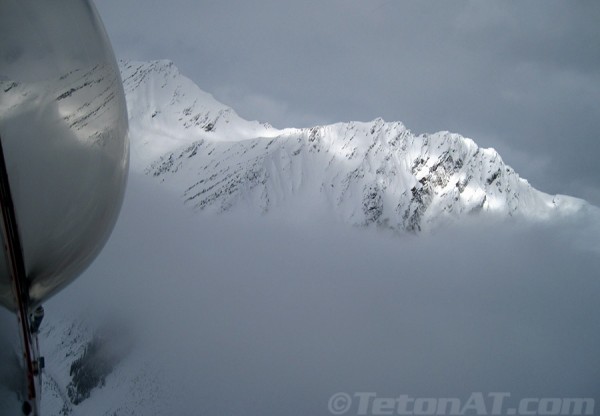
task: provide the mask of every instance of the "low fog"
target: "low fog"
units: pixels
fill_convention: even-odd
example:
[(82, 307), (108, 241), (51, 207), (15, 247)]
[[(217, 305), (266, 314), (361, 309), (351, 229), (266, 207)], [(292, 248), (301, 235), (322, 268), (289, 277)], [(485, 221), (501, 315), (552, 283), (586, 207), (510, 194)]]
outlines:
[(106, 380), (107, 386), (93, 391), (88, 404), (101, 414), (117, 406), (100, 395), (128, 371), (138, 370), (150, 381), (145, 395), (130, 398), (140, 412), (147, 406), (158, 414), (330, 415), (326, 404), (334, 393), (376, 392), (379, 397), (469, 397), (471, 392), (509, 392), (512, 398), (539, 397), (593, 397), (600, 400), (600, 345), (598, 295), (600, 291), (598, 237), (585, 219), (535, 225), (509, 221), (485, 225), (475, 220), (427, 235), (398, 235), (382, 230), (354, 228), (320, 216), (246, 217), (240, 214), (213, 216), (192, 212), (174, 195), (146, 178), (132, 175), (120, 219), (106, 248), (84, 275), (46, 304), (46, 325), (65, 319), (79, 320), (92, 329), (115, 325), (112, 337), (132, 340), (129, 353)]

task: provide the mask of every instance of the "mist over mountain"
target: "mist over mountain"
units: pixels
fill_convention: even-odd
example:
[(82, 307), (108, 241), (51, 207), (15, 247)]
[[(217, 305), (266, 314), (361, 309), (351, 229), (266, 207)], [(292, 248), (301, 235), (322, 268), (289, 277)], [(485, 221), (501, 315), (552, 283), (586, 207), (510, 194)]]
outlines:
[[(473, 140), (449, 132), (415, 135), (400, 122), (349, 122), (303, 129), (276, 129), (266, 123), (244, 120), (179, 73), (170, 61), (120, 63), (130, 115), (131, 173), (121, 217), (103, 253), (80, 278), (48, 302), (40, 341), (47, 360), (42, 408), (49, 415), (279, 414), (290, 415), (331, 415), (327, 401), (336, 393), (376, 392), (378, 397), (457, 397), (466, 402), (472, 392), (508, 392), (515, 401), (527, 397), (592, 397), (598, 402), (600, 371), (597, 297), (600, 293), (600, 216), (598, 209), (579, 199), (541, 193), (511, 169), (493, 149), (480, 149)], [(348, 414), (358, 414), (355, 402)]]

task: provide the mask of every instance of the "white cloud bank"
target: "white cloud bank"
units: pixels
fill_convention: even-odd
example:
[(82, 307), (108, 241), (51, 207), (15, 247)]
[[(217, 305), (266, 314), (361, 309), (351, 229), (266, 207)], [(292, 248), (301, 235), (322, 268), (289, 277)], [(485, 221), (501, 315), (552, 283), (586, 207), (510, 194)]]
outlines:
[[(47, 322), (79, 317), (92, 327), (118, 320), (125, 336), (135, 336), (135, 346), (101, 388), (75, 410), (89, 414), (128, 408), (135, 414), (243, 414), (328, 415), (327, 399), (336, 392), (377, 392), (378, 396), (468, 397), (471, 392), (510, 392), (513, 398), (536, 397), (597, 397), (600, 377), (600, 336), (596, 328), (600, 318), (597, 300), (600, 291), (598, 233), (586, 232), (590, 224), (584, 221), (533, 227), (522, 224), (470, 224), (426, 236), (394, 236), (372, 230), (354, 229), (319, 218), (309, 223), (247, 217), (193, 215), (163, 190), (134, 175), (131, 180), (121, 219), (107, 247), (91, 268), (78, 281), (47, 303)], [(146, 384), (138, 380), (137, 396), (127, 393), (139, 373)]]

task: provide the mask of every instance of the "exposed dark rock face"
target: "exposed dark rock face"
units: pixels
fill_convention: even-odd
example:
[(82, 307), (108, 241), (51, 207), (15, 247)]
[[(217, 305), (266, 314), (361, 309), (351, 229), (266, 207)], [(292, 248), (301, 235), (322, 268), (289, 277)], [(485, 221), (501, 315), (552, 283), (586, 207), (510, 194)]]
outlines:
[(119, 362), (126, 356), (130, 349), (131, 343), (128, 337), (124, 335), (122, 331), (118, 331), (112, 330), (99, 332), (86, 344), (81, 355), (72, 362), (70, 369), (71, 382), (67, 385), (67, 394), (71, 402), (76, 405), (89, 398), (93, 389), (104, 386), (106, 381), (106, 377), (110, 375)]

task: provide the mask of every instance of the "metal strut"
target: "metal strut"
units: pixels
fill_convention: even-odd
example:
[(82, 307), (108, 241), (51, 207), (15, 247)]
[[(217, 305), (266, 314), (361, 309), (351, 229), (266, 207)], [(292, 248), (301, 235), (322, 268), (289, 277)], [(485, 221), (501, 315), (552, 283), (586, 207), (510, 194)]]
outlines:
[(26, 415), (37, 415), (39, 410), (41, 372), (37, 339), (37, 335), (31, 333), (29, 314), (29, 290), (22, 248), (14, 206), (11, 193), (6, 163), (3, 150), (1, 137), (0, 139), (0, 209), (2, 216), (0, 223), (2, 230), (4, 251), (6, 256), (8, 269), (12, 283), (13, 291), (17, 310), (16, 311), (20, 330), (22, 349), (22, 353), (26, 374), (26, 399), (23, 403), (22, 411)]

